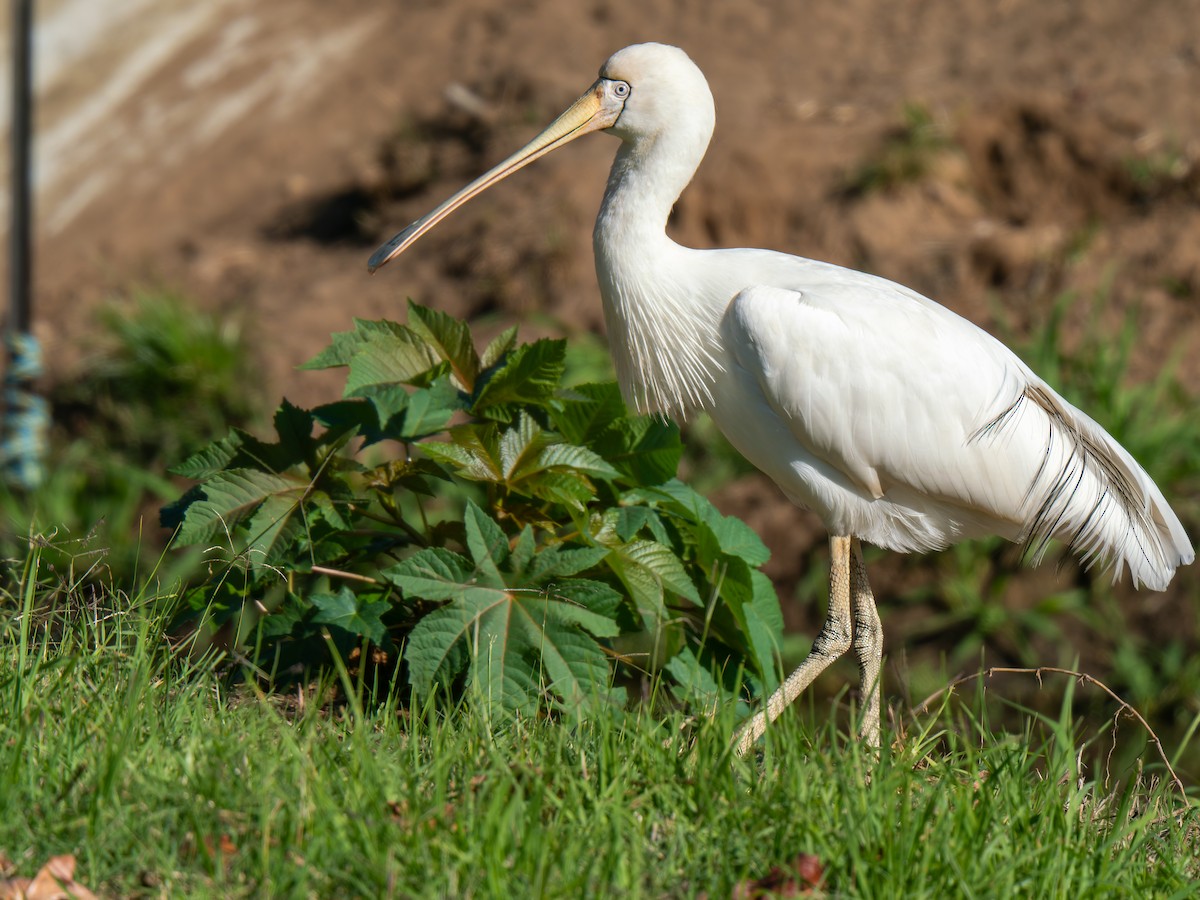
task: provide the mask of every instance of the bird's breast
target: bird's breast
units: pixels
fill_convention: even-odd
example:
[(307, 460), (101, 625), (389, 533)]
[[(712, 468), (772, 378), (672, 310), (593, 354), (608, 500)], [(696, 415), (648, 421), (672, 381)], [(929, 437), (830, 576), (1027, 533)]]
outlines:
[(696, 411), (712, 406), (714, 380), (726, 369), (725, 352), (720, 340), (719, 325), (722, 304), (714, 296), (713, 287), (687, 268), (686, 259), (669, 247), (654, 253), (649, 247), (607, 246), (598, 243), (596, 261), (610, 347), (618, 380), (627, 403), (641, 413), (656, 413), (683, 420)]

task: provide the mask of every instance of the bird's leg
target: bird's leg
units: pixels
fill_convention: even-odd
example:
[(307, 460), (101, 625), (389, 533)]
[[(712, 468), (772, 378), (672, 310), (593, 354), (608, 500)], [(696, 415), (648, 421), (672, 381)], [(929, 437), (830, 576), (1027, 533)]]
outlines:
[(765, 731), (768, 724), (776, 719), (817, 676), (850, 648), (852, 641), (851, 602), (851, 538), (847, 536), (830, 536), (831, 560), (829, 606), (826, 620), (807, 657), (767, 701), (766, 708), (758, 713), (740, 729), (735, 739), (737, 755), (744, 755)]
[(871, 747), (880, 746), (880, 686), (883, 639), (883, 630), (869, 582), (859, 540), (854, 537), (851, 541), (850, 580), (850, 603), (853, 619), (853, 646), (857, 656), (860, 671), (861, 701), (863, 705), (860, 738)]

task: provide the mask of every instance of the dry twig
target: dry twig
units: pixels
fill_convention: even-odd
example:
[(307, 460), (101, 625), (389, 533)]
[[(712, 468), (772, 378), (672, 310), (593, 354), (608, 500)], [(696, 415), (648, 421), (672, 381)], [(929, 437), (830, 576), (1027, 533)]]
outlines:
[(318, 574), (323, 574), (330, 577), (363, 582), (373, 584), (379, 583), (377, 579), (356, 573), (331, 568), (317, 565), (312, 565), (311, 571)]
[(1034, 668), (1008, 667), (991, 667), (983, 671), (958, 677), (925, 699), (913, 709), (912, 716), (925, 714), (934, 701), (964, 684), (979, 679), (989, 679), (993, 676), (1003, 674), (1032, 675), (1038, 680), (1040, 687), (1043, 674), (1058, 674), (1076, 678), (1082, 683), (1093, 685), (1101, 690), (1119, 705), (1118, 715), (1123, 712), (1135, 719), (1145, 730), (1156, 749), (1170, 777), (1186, 806), (1191, 805), (1183, 783), (1175, 772), (1155, 731), (1138, 711), (1099, 679), (1079, 671), (1049, 666), (1042, 666)]

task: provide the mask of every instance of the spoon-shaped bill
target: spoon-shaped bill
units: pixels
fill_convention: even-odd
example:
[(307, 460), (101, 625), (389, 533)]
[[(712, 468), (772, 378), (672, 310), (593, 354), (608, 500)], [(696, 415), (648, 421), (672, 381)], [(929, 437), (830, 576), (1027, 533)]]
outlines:
[(445, 217), (470, 199), (533, 161), (583, 135), (612, 126), (622, 110), (621, 98), (609, 90), (610, 80), (600, 79), (530, 143), (462, 189), (426, 215), (416, 220), (373, 253), (368, 262), (368, 271), (373, 272), (401, 253), (422, 235)]

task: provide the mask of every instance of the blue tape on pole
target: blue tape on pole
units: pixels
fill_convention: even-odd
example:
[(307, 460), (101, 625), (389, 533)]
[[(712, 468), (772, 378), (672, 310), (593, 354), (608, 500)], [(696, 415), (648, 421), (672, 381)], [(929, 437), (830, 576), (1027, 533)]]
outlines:
[(9, 361), (4, 380), (4, 439), (0, 446), (0, 463), (3, 467), (3, 477), (10, 486), (31, 491), (42, 483), (44, 475), (44, 460), (49, 422), (49, 404), (35, 391), (36, 381), (42, 376), (42, 357), (40, 345), (33, 335), (9, 333), (6, 337)]

